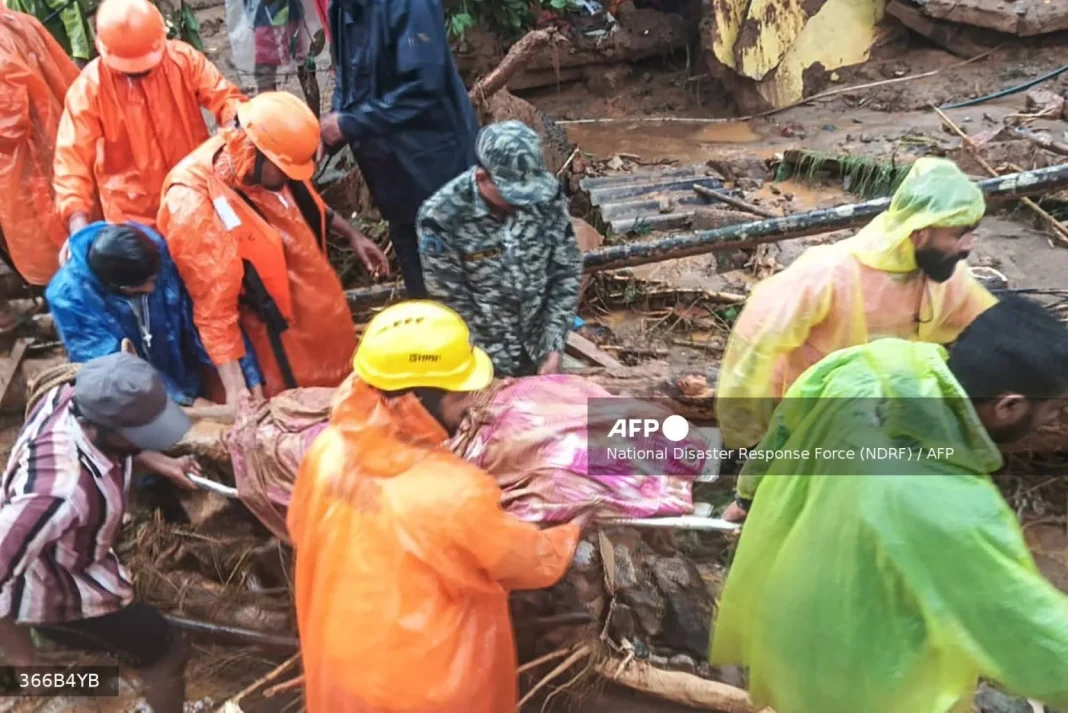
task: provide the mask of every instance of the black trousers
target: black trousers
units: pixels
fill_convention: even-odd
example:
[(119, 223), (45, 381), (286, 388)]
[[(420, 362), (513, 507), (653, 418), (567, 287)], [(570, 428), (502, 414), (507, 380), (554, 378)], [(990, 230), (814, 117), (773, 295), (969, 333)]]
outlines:
[(389, 222), (389, 229), (390, 238), (397, 256), (408, 297), (414, 299), (423, 299), (427, 297), (427, 293), (423, 277), (419, 253), (418, 239), (414, 223), (407, 223)]

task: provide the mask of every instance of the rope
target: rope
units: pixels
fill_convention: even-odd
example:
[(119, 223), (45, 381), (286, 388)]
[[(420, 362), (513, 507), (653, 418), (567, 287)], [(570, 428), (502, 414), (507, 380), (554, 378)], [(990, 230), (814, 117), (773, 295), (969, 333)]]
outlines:
[(73, 381), (81, 364), (66, 362), (49, 367), (36, 376), (28, 385), (28, 395), (25, 415), (27, 418), (42, 397), (51, 390), (63, 384)]

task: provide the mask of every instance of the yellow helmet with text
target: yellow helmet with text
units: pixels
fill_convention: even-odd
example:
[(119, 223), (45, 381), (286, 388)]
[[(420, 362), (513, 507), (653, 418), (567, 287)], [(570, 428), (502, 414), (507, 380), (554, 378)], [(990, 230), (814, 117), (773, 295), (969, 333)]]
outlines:
[(469, 329), (460, 315), (442, 303), (426, 300), (410, 300), (388, 307), (371, 320), (364, 332), (354, 358), (354, 369), (359, 378), (373, 387), (388, 392), (419, 388), (436, 388), (448, 391), (475, 391), (486, 387), (492, 382), (494, 374), (492, 361), (484, 351), (471, 343)]

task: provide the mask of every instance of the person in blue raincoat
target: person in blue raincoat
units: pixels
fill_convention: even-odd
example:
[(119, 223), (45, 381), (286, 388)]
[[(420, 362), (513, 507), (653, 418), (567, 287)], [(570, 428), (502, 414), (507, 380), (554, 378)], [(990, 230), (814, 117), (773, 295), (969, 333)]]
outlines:
[[(138, 355), (151, 363), (158, 371), (171, 397), (182, 406), (192, 405), (204, 397), (203, 366), (214, 368), (204, 349), (193, 321), (192, 304), (162, 237), (153, 230), (135, 223), (113, 224), (98, 222), (89, 225), (70, 237), (71, 258), (60, 269), (47, 288), (46, 296), (61, 338), (73, 363), (82, 363), (120, 350), (123, 338), (132, 341)], [(241, 363), (247, 384), (254, 394), (262, 391), (262, 379), (255, 358), (248, 356)]]
[(381, 217), (389, 221), (390, 235), (409, 297), (425, 297), (415, 226), (416, 215), (420, 205), (446, 183), (476, 163), (474, 145), (479, 123), (464, 85), (456, 69), (447, 38), (443, 10), (438, 0), (331, 0), (329, 11), (336, 80), (332, 112), (321, 121), (322, 143), (328, 151), (349, 143)]

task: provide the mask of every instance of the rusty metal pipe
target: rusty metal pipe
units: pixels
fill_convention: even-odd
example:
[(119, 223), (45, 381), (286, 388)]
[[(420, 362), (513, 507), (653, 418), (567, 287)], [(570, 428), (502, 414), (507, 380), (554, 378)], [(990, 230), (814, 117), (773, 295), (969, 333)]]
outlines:
[[(659, 262), (715, 251), (754, 247), (760, 244), (834, 231), (864, 224), (889, 207), (890, 198), (882, 198), (861, 203), (841, 206), (670, 237), (659, 240), (620, 244), (589, 252), (584, 255), (584, 272), (593, 272)], [(977, 182), (989, 201), (1038, 195), (1068, 186), (1068, 164), (1006, 175)], [(400, 283), (346, 291), (350, 308), (361, 309), (383, 305), (395, 299), (404, 299), (404, 289)]]

